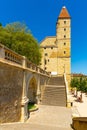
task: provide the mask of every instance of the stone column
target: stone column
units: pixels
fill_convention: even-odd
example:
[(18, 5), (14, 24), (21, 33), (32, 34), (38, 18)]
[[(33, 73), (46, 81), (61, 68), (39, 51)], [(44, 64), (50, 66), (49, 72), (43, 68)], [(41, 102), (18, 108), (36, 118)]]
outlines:
[(26, 87), (26, 72), (25, 68), (26, 64), (26, 58), (24, 56), (23, 65), (23, 69), (24, 67), (23, 72), (24, 76), (23, 77), (23, 89), (22, 96), (21, 109), (21, 122), (23, 122), (27, 120), (29, 115), (28, 109), (28, 105), (29, 99), (27, 98), (26, 89), (27, 85)]
[(37, 95), (36, 93), (37, 104), (40, 104), (41, 93), (40, 86), (40, 74), (38, 74), (38, 77), (37, 82), (38, 80), (37, 85)]

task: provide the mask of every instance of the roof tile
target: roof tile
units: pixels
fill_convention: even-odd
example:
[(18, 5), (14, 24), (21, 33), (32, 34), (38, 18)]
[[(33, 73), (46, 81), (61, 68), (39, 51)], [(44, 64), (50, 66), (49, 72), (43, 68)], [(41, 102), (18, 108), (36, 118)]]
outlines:
[(66, 8), (67, 7), (63, 7), (60, 13), (59, 18), (70, 18), (70, 16)]

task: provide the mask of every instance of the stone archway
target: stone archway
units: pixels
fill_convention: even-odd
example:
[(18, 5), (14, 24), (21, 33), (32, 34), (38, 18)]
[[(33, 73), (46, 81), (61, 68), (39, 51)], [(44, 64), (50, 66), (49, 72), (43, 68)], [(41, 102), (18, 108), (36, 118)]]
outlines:
[(27, 96), (29, 98), (29, 102), (34, 103), (38, 102), (37, 101), (36, 97), (37, 91), (37, 83), (35, 77), (32, 77), (29, 83), (28, 91)]

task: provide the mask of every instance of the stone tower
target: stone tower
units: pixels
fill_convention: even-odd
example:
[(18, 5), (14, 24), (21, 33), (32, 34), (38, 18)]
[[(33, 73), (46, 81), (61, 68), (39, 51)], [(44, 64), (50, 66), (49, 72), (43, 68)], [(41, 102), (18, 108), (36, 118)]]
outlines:
[(56, 43), (58, 47), (58, 72), (59, 74), (63, 74), (65, 72), (66, 74), (70, 74), (71, 73), (70, 69), (71, 71), (70, 63), (71, 65), (70, 61), (71, 61), (70, 55), (71, 55), (70, 51), (71, 45), (70, 41), (71, 43), (71, 21), (70, 16), (66, 8), (64, 7), (63, 7), (58, 18), (58, 20), (56, 26)]
[(66, 8), (67, 7), (63, 7), (59, 15), (56, 25), (56, 36), (52, 37), (53, 36), (47, 37), (42, 41), (40, 45), (42, 53), (42, 58), (41, 67), (46, 70), (46, 71), (51, 72), (52, 75), (64, 75), (62, 74), (66, 73), (68, 82), (70, 82), (71, 68), (71, 55), (70, 51), (71, 47), (71, 19), (69, 14)]

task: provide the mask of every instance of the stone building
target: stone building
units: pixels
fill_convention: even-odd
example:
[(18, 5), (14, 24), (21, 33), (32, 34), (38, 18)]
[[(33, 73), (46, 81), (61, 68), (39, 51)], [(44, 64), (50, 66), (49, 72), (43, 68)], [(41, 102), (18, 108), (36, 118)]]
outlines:
[(59, 15), (58, 19), (56, 23), (56, 36), (50, 36), (45, 38), (40, 44), (42, 55), (41, 68), (42, 68), (47, 71), (51, 73), (51, 75), (64, 75), (62, 74), (66, 73), (66, 77), (68, 81), (69, 82), (70, 82), (71, 68), (71, 18), (66, 8), (67, 7), (63, 7)]

